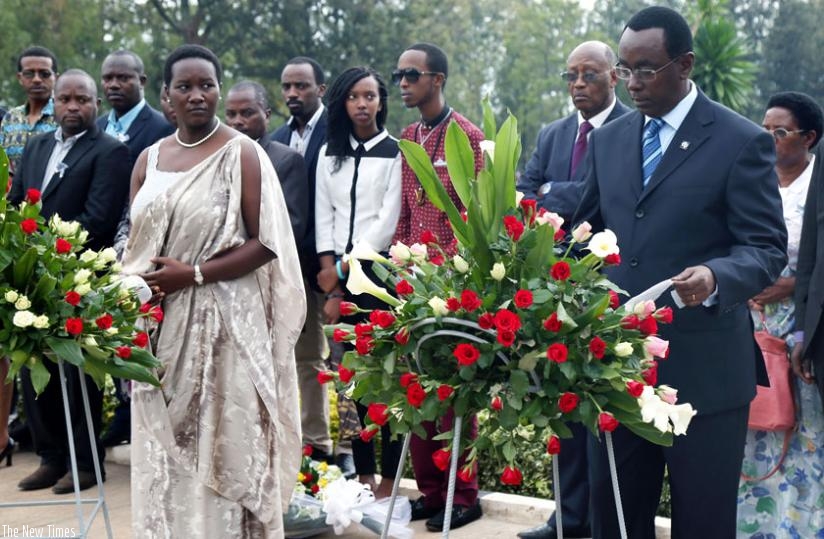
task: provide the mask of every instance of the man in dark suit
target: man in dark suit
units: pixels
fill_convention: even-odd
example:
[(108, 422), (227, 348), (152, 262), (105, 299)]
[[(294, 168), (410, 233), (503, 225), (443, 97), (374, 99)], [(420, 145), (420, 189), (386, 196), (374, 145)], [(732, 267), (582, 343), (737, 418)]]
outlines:
[[(565, 118), (554, 121), (540, 130), (534, 152), (518, 182), (517, 188), (529, 199), (536, 199), (541, 207), (559, 214), (568, 222), (579, 202), (584, 168), (582, 167), (590, 132), (630, 111), (615, 97), (615, 88), (618, 79), (614, 69), (616, 57), (612, 49), (603, 42), (587, 41), (577, 46), (568, 57), (566, 69), (561, 75), (567, 83), (569, 93), (577, 112)], [(562, 449), (558, 457), (564, 531), (563, 537), (590, 537), (587, 441), (587, 429), (578, 423), (569, 424), (574, 437), (562, 440)], [(520, 539), (554, 539), (557, 535), (556, 517), (553, 513), (547, 523), (518, 533)]]
[(791, 361), (794, 372), (806, 383), (817, 383), (822, 399), (824, 399), (824, 334), (822, 310), (824, 306), (824, 145), (819, 143), (814, 153), (815, 161), (804, 210), (803, 224), (797, 264), (795, 292), (794, 296), (796, 308), (795, 312), (796, 320), (795, 345), (791, 354)]
[(590, 132), (630, 111), (615, 95), (615, 87), (618, 80), (613, 67), (616, 62), (615, 52), (606, 44), (596, 41), (588, 41), (577, 46), (568, 57), (566, 69), (561, 76), (567, 84), (568, 92), (577, 111), (542, 128), (538, 135), (535, 150), (517, 184), (517, 188), (528, 199), (535, 199), (541, 207), (558, 214), (568, 221), (579, 204), (581, 183), (584, 174), (583, 162)]
[(322, 358), (324, 347), (322, 312), (326, 299), (317, 283), (317, 277), (320, 267), (315, 245), (315, 179), (319, 151), (326, 139), (327, 112), (321, 101), (326, 89), (323, 69), (315, 60), (307, 57), (295, 57), (288, 61), (281, 74), (281, 89), (284, 100), (291, 113), (290, 119), (272, 134), (271, 140), (287, 145), (302, 155), (307, 169), (308, 183), (308, 214), (305, 234), (298, 241), (298, 248), (307, 296), (307, 315), (305, 325), (296, 346), (296, 361), (301, 397), (301, 423), (303, 431), (303, 443), (313, 446), (313, 459), (332, 460), (332, 442), (329, 431), (328, 393), (325, 385), (317, 384), (317, 372), (326, 369)]
[[(42, 194), (42, 215), (47, 219), (56, 214), (65, 220), (77, 220), (90, 235), (86, 248), (97, 250), (111, 245), (126, 200), (129, 187), (129, 155), (125, 145), (102, 132), (95, 124), (99, 101), (94, 80), (84, 71), (74, 69), (64, 72), (55, 85), (55, 115), (59, 125), (57, 131), (32, 137), (27, 144), (9, 196), (13, 203), (21, 202), (29, 188), (39, 189)], [(20, 490), (31, 490), (51, 487), (58, 494), (72, 492), (73, 486), (60, 385), (56, 364), (45, 362), (52, 375), (52, 381), (36, 399), (27, 368), (22, 370), (23, 400), (36, 452), (41, 458), (41, 467), (18, 483)], [(92, 450), (89, 443), (89, 427), (86, 423), (81, 400), (79, 369), (66, 364), (68, 393), (74, 427), (74, 442), (77, 454), (78, 482), (81, 490), (95, 485)], [(99, 438), (102, 409), (102, 393), (87, 375), (86, 379), (95, 437)], [(98, 440), (96, 449), (102, 463), (103, 447)]]
[[(754, 341), (747, 300), (775, 281), (786, 262), (786, 235), (774, 168), (775, 152), (770, 133), (703, 95), (689, 78), (695, 62), (690, 29), (681, 15), (665, 7), (649, 7), (632, 16), (620, 39), (617, 69), (638, 109), (594, 132), (589, 143), (584, 191), (573, 221), (589, 220), (595, 229), (608, 228), (618, 236), (623, 262), (607, 270), (608, 277), (632, 296), (665, 279), (672, 279), (676, 295), (665, 294), (658, 305), (673, 305), (676, 296), (686, 307), (675, 312), (674, 323), (661, 329), (662, 337), (669, 341), (670, 356), (657, 367), (658, 381), (678, 388), (680, 401), (691, 403), (699, 413), (692, 419), (686, 436), (679, 436), (668, 449), (651, 443), (620, 427), (612, 434), (628, 536), (637, 539), (654, 539), (654, 520), (666, 464), (671, 485), (673, 537), (710, 539), (735, 537), (737, 496), (750, 402), (755, 394), (756, 380), (765, 381), (764, 363)], [(590, 471), (592, 532), (595, 539), (620, 537), (603, 436), (590, 438)]]

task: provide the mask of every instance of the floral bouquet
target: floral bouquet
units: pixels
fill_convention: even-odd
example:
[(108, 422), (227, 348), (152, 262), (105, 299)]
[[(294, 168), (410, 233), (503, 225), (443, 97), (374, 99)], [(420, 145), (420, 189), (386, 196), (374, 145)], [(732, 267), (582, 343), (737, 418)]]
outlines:
[[(487, 139), (484, 168), (475, 176), (473, 151), (464, 132), (454, 123), (448, 126), (445, 141), (446, 159), (451, 181), (466, 210), (460, 213), (441, 184), (423, 147), (403, 140), (400, 147), (433, 204), (447, 214), (456, 239), (449, 243), (424, 230), (418, 244), (391, 246), (388, 259), (357, 245), (351, 254), (348, 288), (353, 294), (368, 293), (387, 303), (392, 309), (370, 311), (368, 323), (326, 327), (333, 340), (352, 344), (337, 372), (320, 372), (320, 383), (334, 381), (368, 408), (368, 425), (359, 436), (369, 441), (385, 423), (396, 433), (424, 433), (420, 423), (444, 418), (450, 408), (462, 418), (487, 410), (489, 421), (475, 439), (463, 439), (460, 447), (468, 449), (466, 464), (457, 473), (470, 480), (479, 451), (495, 451), (507, 463), (500, 476), (504, 484), (519, 485), (523, 478), (514, 461), (522, 444), (535, 443), (536, 436), (522, 434), (528, 425), (550, 454), (560, 452), (559, 437), (570, 437), (569, 422), (581, 422), (593, 432), (614, 430), (620, 423), (644, 439), (670, 446), (674, 434), (683, 434), (695, 412), (689, 404), (676, 405), (676, 389), (656, 385), (657, 361), (666, 359), (669, 344), (656, 336), (659, 324), (671, 323), (673, 312), (648, 301), (620, 304), (620, 289), (601, 274), (604, 267), (621, 263), (617, 238), (609, 229), (592, 235), (590, 225), (584, 222), (568, 233), (560, 216), (536, 207), (535, 201), (517, 200), (514, 172), (521, 151), (515, 119), (511, 115), (497, 133), (489, 104), (485, 102), (484, 125)], [(445, 471), (452, 457), (451, 432), (437, 436), (451, 443), (431, 456), (436, 466)], [(365, 277), (361, 264), (362, 259), (372, 260), (372, 270), (394, 294)], [(342, 315), (364, 312), (352, 303), (341, 303)]]
[[(4, 196), (0, 200), (0, 355), (11, 357), (9, 380), (24, 366), (30, 369), (33, 386), (39, 395), (51, 378), (43, 360), (55, 361), (59, 358), (80, 368), (102, 387), (106, 374), (159, 385), (151, 371), (161, 364), (146, 348), (150, 336), (140, 327), (144, 319), (160, 321), (163, 315), (161, 309), (145, 303), (152, 295), (141, 278), (121, 278), (115, 252), (112, 248), (95, 251), (82, 248), (88, 235), (77, 222), (68, 222), (55, 215), (46, 222), (41, 215), (40, 192), (31, 188), (19, 207), (12, 206)], [(0, 149), (0, 185), (8, 185), (8, 158)]]

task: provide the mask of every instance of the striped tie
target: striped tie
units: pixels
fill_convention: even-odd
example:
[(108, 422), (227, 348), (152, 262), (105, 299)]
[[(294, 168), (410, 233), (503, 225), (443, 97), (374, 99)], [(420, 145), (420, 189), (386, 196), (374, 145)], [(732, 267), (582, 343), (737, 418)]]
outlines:
[(661, 160), (662, 154), (660, 142), (658, 134), (664, 123), (660, 118), (653, 118), (645, 125), (642, 146), (643, 187), (646, 188), (654, 172)]

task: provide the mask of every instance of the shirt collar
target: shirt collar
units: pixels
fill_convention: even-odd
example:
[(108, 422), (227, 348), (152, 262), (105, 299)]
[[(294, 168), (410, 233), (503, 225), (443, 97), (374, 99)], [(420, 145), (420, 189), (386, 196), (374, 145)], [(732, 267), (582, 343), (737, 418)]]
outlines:
[(62, 127), (58, 127), (54, 132), (54, 136), (58, 143), (64, 144), (77, 142), (76, 141), (88, 132), (88, 130), (85, 130), (77, 134), (72, 136), (67, 139), (63, 139)]
[(145, 99), (141, 99), (139, 103), (134, 106), (119, 118), (117, 118), (114, 109), (110, 110), (107, 120), (107, 126), (113, 126), (114, 130), (124, 134), (128, 132), (133, 122), (142, 110), (146, 103)]
[[(689, 112), (696, 100), (698, 95), (696, 86), (690, 79), (690, 89), (685, 97), (670, 111), (661, 117), (665, 124), (669, 126), (677, 132)], [(653, 118), (646, 116), (645, 124)]]
[[(304, 134), (312, 131), (322, 115), (325, 109), (324, 105), (321, 103), (317, 110), (307, 123), (304, 129)], [(293, 116), (289, 118), (287, 123), (291, 128), (293, 130), (297, 129), (296, 118)]]
[[(592, 117), (588, 120), (594, 129), (601, 127), (606, 121), (606, 120), (613, 110), (617, 101), (616, 97), (613, 95), (612, 103), (603, 110)], [(587, 121), (582, 115), (580, 111), (578, 111), (578, 127), (585, 121)]]
[[(50, 116), (54, 116), (54, 103), (53, 98), (50, 98), (45, 107), (41, 111), (41, 117)], [(30, 109), (28, 101), (24, 104), (23, 109), (26, 115), (27, 115)]]
[(369, 151), (373, 148), (380, 142), (389, 136), (388, 130), (384, 129), (366, 141), (360, 141), (351, 134), (350, 133), (349, 138), (350, 144), (353, 150), (356, 150), (359, 144), (363, 144), (365, 151)]

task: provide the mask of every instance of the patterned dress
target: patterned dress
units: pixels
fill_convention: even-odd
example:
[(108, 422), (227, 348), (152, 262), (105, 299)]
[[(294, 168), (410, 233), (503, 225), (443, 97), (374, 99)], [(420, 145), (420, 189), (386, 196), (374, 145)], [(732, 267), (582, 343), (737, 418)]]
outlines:
[[(297, 253), (278, 179), (267, 155), (255, 144), (260, 160), (262, 178), (259, 241), (278, 256), (270, 262), (241, 278), (188, 287), (166, 296), (163, 303), (165, 318), (152, 335), (152, 345), (163, 366), (158, 373), (161, 388), (135, 383), (132, 396), (132, 506), (133, 532), (136, 538), (165, 538), (266, 539), (283, 537), (282, 515), (288, 504), (300, 462), (301, 438), (294, 347), (305, 317), (305, 299)], [(184, 173), (162, 173), (156, 168), (159, 143), (150, 148), (145, 185), (148, 200), (136, 200), (132, 231), (124, 257), (124, 271), (134, 274), (155, 269), (149, 261), (154, 256), (168, 256), (190, 264), (203, 263), (248, 239), (242, 219), (240, 157), (243, 137), (236, 137), (201, 163)], [(156, 179), (169, 180), (165, 188)]]
[[(791, 435), (788, 452), (781, 469), (768, 479), (755, 482), (741, 481), (738, 500), (738, 539), (824, 539), (824, 416), (821, 399), (816, 386), (805, 384), (793, 375), (798, 417), (798, 430)], [(805, 200), (815, 159), (790, 186), (780, 188), (785, 221), (788, 232), (788, 251), (789, 263), (782, 275), (792, 277), (795, 273)], [(752, 431), (748, 431), (742, 472), (751, 477), (761, 477), (767, 474), (780, 459), (785, 436), (783, 432)], [(791, 333), (794, 329), (794, 306), (792, 299), (788, 299), (765, 306), (765, 324), (757, 316), (757, 330), (765, 326), (771, 335), (784, 337), (791, 346)]]

